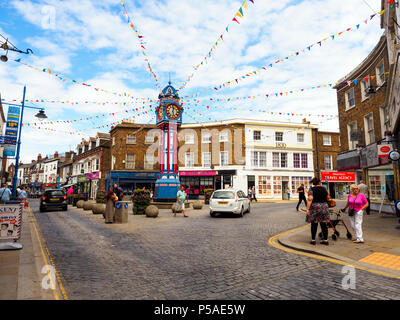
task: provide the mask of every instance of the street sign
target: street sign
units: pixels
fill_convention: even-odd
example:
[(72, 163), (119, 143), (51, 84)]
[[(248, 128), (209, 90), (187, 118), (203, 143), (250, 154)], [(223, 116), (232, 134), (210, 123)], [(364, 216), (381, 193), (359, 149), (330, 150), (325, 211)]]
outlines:
[(395, 151), (391, 151), (388, 156), (390, 160), (394, 161), (398, 161), (400, 158), (400, 154), (396, 149)]
[[(10, 106), (9, 107), (7, 117), (6, 129), (5, 134), (5, 138), (12, 139), (8, 141), (7, 142), (8, 142), (16, 140), (18, 135), (18, 130), (20, 115), (20, 111), (21, 111), (20, 107)], [(9, 157), (15, 157), (16, 143), (7, 143), (4, 140), (4, 151), (3, 155)]]
[(17, 141), (16, 137), (2, 136), (0, 136), (0, 144), (11, 144), (16, 145), (16, 139)]

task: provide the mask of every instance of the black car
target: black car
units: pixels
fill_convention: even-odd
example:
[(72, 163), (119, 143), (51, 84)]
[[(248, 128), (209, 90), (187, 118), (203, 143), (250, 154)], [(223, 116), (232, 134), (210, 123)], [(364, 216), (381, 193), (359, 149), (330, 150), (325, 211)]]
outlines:
[(63, 189), (47, 189), (42, 195), (40, 201), (40, 212), (43, 212), (49, 209), (61, 209), (64, 211), (68, 211), (67, 196)]

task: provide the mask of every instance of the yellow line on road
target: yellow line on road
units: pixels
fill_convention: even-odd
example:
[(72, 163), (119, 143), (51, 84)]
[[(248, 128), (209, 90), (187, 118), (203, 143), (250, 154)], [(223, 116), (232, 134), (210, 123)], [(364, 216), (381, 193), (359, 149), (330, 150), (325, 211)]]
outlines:
[(294, 232), (298, 230), (306, 228), (308, 224), (303, 226), (283, 232), (269, 238), (268, 242), (272, 247), (288, 252), (309, 257), (342, 265), (351, 266), (357, 269), (389, 277), (393, 278), (400, 279), (400, 276), (395, 275), (388, 273), (362, 267), (351, 264), (343, 261), (328, 257), (321, 256), (316, 254), (309, 253), (292, 249), (285, 247), (278, 243), (277, 239), (281, 236)]
[[(49, 250), (45, 244), (44, 238), (39, 226), (36, 218), (33, 212), (32, 208), (31, 207), (32, 213), (32, 217), (34, 221), (33, 224), (36, 234), (37, 238), (42, 254), (43, 259), (45, 263), (45, 265), (48, 266), (47, 259), (43, 249), (43, 246), (44, 246), (50, 261), (55, 273), (59, 288), (63, 296), (64, 300), (68, 300), (68, 297), (64, 288), (58, 272), (53, 261), (52, 261)], [(55, 288), (55, 286), (52, 279), (49, 268), (47, 267), (47, 272), (50, 278), (51, 284), (52, 282), (52, 287)], [(55, 289), (52, 289), (56, 300), (60, 300), (59, 299), (58, 295)], [(42, 240), (40, 239), (43, 239), (43, 245), (42, 244)], [(40, 232), (41, 238), (39, 235)]]

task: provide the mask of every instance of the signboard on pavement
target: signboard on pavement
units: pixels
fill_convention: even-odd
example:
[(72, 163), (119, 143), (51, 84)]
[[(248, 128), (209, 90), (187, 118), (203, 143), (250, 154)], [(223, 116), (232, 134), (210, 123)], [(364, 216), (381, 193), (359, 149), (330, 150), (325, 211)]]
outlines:
[(21, 235), (22, 212), (23, 208), (23, 204), (2, 204), (0, 207), (0, 240), (16, 240), (20, 239)]
[(355, 172), (336, 172), (332, 171), (332, 172), (325, 171), (321, 171), (321, 180), (326, 180), (330, 182), (354, 182), (355, 180)]

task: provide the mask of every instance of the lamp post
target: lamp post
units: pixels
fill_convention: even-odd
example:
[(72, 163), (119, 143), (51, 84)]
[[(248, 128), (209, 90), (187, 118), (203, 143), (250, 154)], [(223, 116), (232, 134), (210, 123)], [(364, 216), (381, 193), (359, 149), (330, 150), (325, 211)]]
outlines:
[(16, 198), (17, 180), (18, 170), (20, 154), (21, 134), (23, 118), (24, 108), (36, 109), (40, 111), (35, 115), (38, 119), (43, 119), (47, 118), (43, 108), (34, 107), (30, 106), (25, 106), (25, 102), (26, 86), (24, 86), (22, 104), (20, 105), (16, 104), (4, 103), (5, 105), (9, 105), (21, 107), (21, 113), (19, 123), (19, 130), (18, 137), (16, 154), (15, 163), (15, 171), (13, 179), (12, 197)]

